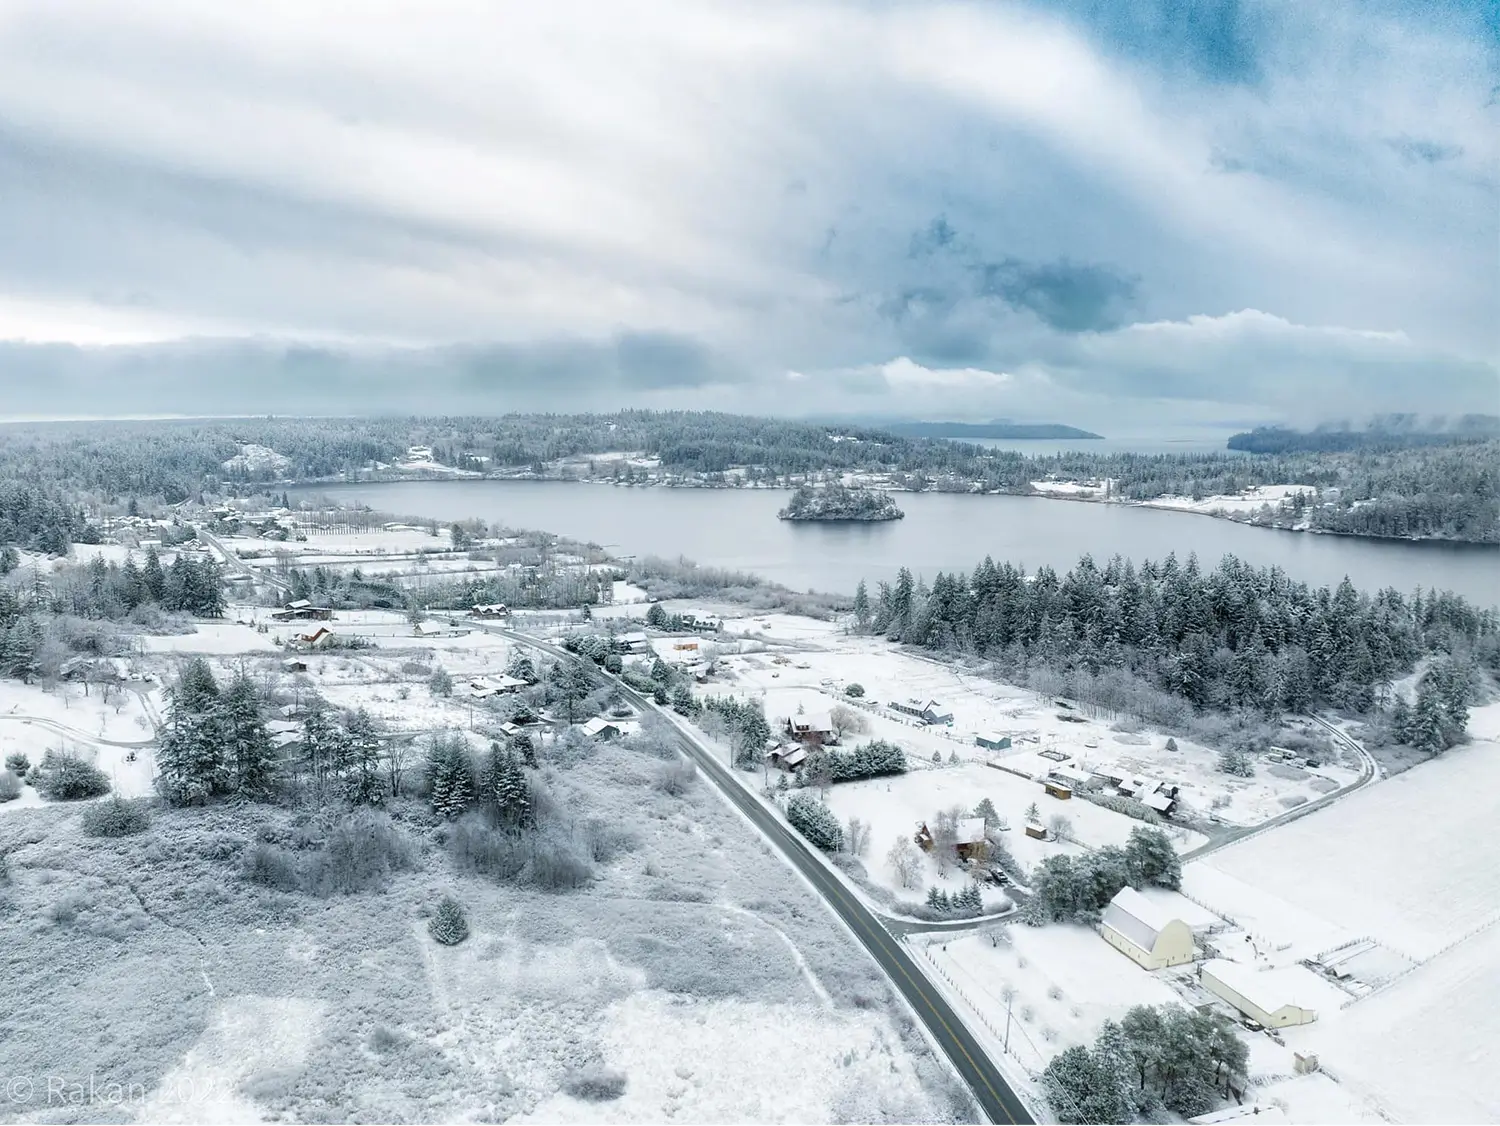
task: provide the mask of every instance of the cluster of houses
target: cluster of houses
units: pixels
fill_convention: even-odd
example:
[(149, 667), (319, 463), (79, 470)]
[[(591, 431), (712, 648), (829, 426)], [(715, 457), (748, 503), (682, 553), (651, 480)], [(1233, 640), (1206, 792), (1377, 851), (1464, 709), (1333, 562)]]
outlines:
[(837, 743), (838, 737), (828, 711), (786, 717), (781, 724), (781, 737), (775, 740), (764, 755), (768, 764), (793, 773), (802, 766), (810, 752), (826, 745)]
[[(1179, 787), (1159, 779), (1127, 771), (1113, 765), (1085, 767), (1079, 763), (1064, 760), (1039, 779), (1047, 796), (1062, 800), (1069, 800), (1075, 791), (1108, 789), (1116, 795), (1134, 799), (1164, 817), (1170, 817), (1178, 803)], [(1054, 757), (1047, 752), (1042, 752), (1044, 757)]]

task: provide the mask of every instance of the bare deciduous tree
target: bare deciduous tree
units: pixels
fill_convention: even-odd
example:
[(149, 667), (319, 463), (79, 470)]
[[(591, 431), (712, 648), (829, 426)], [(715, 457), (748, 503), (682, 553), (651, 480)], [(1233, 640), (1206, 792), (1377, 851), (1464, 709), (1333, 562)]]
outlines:
[(857, 817), (851, 817), (848, 822), (845, 834), (845, 847), (850, 854), (857, 857), (864, 856), (868, 851), (871, 832), (871, 825)]
[(903, 835), (898, 837), (887, 855), (887, 861), (895, 873), (902, 887), (909, 889), (919, 887), (921, 883), (921, 856), (913, 842), (908, 836)]
[(1072, 839), (1073, 829), (1072, 821), (1066, 816), (1060, 814), (1052, 817), (1048, 823), (1048, 831), (1054, 839), (1061, 841)]
[(841, 739), (847, 734), (861, 734), (868, 731), (868, 724), (864, 716), (853, 708), (843, 704), (833, 705), (829, 714), (830, 722), (837, 737)]

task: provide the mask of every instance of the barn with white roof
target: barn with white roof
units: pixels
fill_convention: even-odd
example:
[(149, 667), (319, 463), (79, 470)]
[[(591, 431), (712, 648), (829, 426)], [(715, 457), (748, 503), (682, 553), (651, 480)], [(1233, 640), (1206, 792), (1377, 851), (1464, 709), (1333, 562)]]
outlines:
[(1148, 900), (1133, 888), (1125, 887), (1118, 892), (1104, 912), (1101, 934), (1108, 943), (1149, 971), (1191, 962), (1195, 953), (1192, 932), (1185, 922)]

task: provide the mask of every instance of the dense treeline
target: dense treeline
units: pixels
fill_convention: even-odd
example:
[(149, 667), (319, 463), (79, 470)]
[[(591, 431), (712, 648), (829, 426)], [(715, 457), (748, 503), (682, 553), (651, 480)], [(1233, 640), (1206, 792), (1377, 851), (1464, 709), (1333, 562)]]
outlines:
[(53, 555), (66, 554), (72, 542), (99, 542), (98, 530), (90, 527), (80, 512), (60, 499), (55, 493), (37, 488), (15, 480), (0, 481), (0, 545)]
[(1220, 1100), (1246, 1085), (1249, 1047), (1222, 1013), (1189, 1010), (1177, 1005), (1131, 1007), (1120, 1022), (1105, 1021), (1093, 1046), (1072, 1045), (1051, 1060), (1041, 1076), (1042, 1091), (1060, 1123), (1100, 1124), (1155, 1120), (1163, 1109), (1183, 1117), (1205, 1114)]
[(1306, 432), (1278, 426), (1258, 427), (1251, 431), (1233, 435), (1226, 444), (1229, 449), (1258, 453), (1325, 452), (1371, 449), (1389, 450), (1395, 448), (1452, 444), (1458, 441), (1500, 438), (1500, 416), (1476, 414), (1463, 416), (1448, 425), (1427, 427), (1414, 415), (1379, 416), (1366, 428), (1320, 427)]
[(210, 560), (178, 556), (170, 567), (163, 568), (155, 551), (149, 549), (141, 566), (130, 557), (123, 566), (94, 559), (84, 566), (62, 566), (49, 575), (34, 566), (12, 572), (0, 589), (0, 677), (27, 680), (57, 676), (71, 657), (97, 658), (122, 655), (126, 642), (112, 623), (123, 622), (152, 626), (161, 624), (163, 612), (177, 612), (206, 617), (221, 617), (225, 603), (218, 567)]
[(1480, 610), (1450, 592), (1360, 593), (1345, 579), (1334, 591), (1293, 581), (1277, 568), (1254, 568), (1229, 555), (1207, 573), (1192, 556), (1183, 564), (1170, 554), (1165, 561), (1136, 564), (1115, 557), (1101, 570), (1088, 555), (1062, 577), (1045, 567), (1033, 574), (986, 559), (970, 576), (938, 574), (928, 588), (904, 568), (871, 599), (862, 583), (855, 598), (856, 619), (864, 627), (925, 648), (971, 652), (994, 660), (1013, 676), (1035, 666), (1083, 673), (1119, 697), (1114, 706), (1127, 710), (1143, 694), (1162, 693), (1188, 701), (1196, 711), (1246, 710), (1274, 716), (1330, 705), (1366, 712), (1380, 700), (1388, 686), (1428, 654), (1442, 654), (1461, 670), (1475, 663), (1500, 670), (1500, 628), (1493, 610)]

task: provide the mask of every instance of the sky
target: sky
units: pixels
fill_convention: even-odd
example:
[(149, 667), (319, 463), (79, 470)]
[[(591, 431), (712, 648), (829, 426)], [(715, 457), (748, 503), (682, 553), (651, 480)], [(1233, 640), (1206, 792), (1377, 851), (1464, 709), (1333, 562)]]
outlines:
[(0, 0), (0, 417), (164, 413), (436, 413), (686, 407), (791, 415), (1068, 422), (1108, 433), (1500, 410), (1500, 25), (1492, 0), (1016, 0), (547, 0), (265, 0), (256, 4)]

